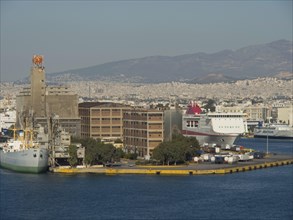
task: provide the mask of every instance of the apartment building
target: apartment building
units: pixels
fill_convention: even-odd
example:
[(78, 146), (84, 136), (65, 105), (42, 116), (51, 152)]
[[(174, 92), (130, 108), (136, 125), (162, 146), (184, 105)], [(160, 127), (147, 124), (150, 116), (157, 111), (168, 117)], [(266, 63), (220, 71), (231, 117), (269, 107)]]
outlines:
[(269, 117), (271, 117), (271, 109), (272, 108), (261, 105), (259, 106), (252, 105), (248, 106), (230, 106), (232, 107), (217, 106), (217, 111), (224, 112), (238, 112), (236, 113), (242, 112), (247, 114), (247, 119), (249, 120), (260, 121), (264, 121)]
[(293, 126), (293, 104), (290, 105), (286, 107), (280, 108), (277, 109), (278, 115), (278, 122), (289, 124), (291, 126)]
[(123, 140), (123, 127), (122, 129), (123, 124), (122, 120), (123, 114), (123, 110), (128, 110), (131, 108), (128, 106), (116, 103), (106, 102), (85, 102), (78, 105), (79, 116), (81, 117), (81, 138), (92, 138), (106, 140), (113, 139), (111, 140), (119, 139)]
[(164, 138), (164, 115), (163, 111), (158, 110), (140, 109), (138, 110), (136, 109), (128, 110), (123, 112), (123, 140), (125, 149), (129, 152), (136, 152), (139, 157), (143, 157), (147, 159), (152, 155), (153, 149), (163, 142)]
[(244, 107), (243, 112), (247, 114), (248, 118), (248, 120), (262, 121), (266, 121), (270, 116), (271, 118), (271, 108), (263, 106), (247, 106), (249, 107)]

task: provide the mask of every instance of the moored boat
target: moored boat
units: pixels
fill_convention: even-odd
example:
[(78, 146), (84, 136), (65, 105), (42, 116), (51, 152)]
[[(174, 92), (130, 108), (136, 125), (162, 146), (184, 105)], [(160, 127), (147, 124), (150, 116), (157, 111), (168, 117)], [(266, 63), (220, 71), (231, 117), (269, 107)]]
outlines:
[(205, 143), (214, 143), (218, 145), (224, 146), (228, 145), (232, 146), (237, 137), (246, 132), (247, 132), (247, 126), (245, 120), (245, 115), (242, 113), (233, 113), (211, 112), (203, 113), (200, 107), (195, 103), (190, 103), (186, 112), (183, 116), (182, 125), (182, 134), (185, 136), (195, 136), (197, 139), (200, 145), (202, 145)]
[(46, 172), (48, 167), (48, 151), (46, 148), (42, 148), (38, 143), (31, 140), (23, 139), (22, 135), (17, 139), (13, 138), (4, 143), (1, 143), (0, 150), (0, 166), (7, 169), (18, 172), (31, 173), (39, 173)]
[(254, 129), (254, 137), (257, 138), (262, 138), (279, 139), (292, 139), (293, 141), (293, 127), (288, 126), (290, 125), (280, 124), (269, 124), (265, 126), (260, 126)]

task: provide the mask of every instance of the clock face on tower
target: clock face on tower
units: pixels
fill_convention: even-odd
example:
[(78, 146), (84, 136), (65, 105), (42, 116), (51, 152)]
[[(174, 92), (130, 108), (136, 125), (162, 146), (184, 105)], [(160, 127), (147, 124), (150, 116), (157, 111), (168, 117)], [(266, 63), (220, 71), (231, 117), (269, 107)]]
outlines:
[(32, 60), (34, 64), (40, 66), (38, 65), (42, 64), (43, 58), (43, 56), (39, 55), (34, 55)]

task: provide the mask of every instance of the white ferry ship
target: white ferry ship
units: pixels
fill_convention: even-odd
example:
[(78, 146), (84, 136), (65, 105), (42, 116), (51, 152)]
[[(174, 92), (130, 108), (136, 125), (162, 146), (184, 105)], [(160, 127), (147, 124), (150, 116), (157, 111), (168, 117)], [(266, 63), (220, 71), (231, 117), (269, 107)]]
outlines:
[(269, 124), (269, 125), (261, 127), (258, 127), (254, 129), (254, 137), (259, 138), (281, 139), (293, 139), (293, 127), (288, 125), (280, 124)]
[(203, 113), (200, 107), (195, 103), (190, 103), (186, 112), (183, 116), (182, 125), (182, 134), (185, 136), (195, 136), (197, 139), (200, 145), (202, 145), (205, 143), (211, 143), (223, 146), (229, 145), (232, 146), (236, 138), (243, 133), (247, 132), (247, 124), (245, 118), (245, 114), (241, 113), (231, 113), (213, 112)]

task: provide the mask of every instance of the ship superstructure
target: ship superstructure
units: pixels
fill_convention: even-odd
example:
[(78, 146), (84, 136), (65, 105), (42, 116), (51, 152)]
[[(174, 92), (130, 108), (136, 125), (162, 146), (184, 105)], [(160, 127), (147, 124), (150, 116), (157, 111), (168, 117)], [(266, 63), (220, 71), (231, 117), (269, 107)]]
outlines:
[(243, 133), (247, 132), (247, 125), (245, 121), (245, 114), (241, 113), (230, 113), (214, 112), (210, 112), (204, 113), (201, 109), (196, 103), (193, 102), (189, 104), (185, 114), (183, 114), (182, 127), (182, 134), (185, 136), (195, 136), (201, 145), (205, 143), (215, 144), (223, 146), (228, 145), (232, 146), (236, 138)]
[(254, 129), (254, 137), (259, 138), (281, 139), (292, 139), (293, 141), (293, 127), (285, 124), (269, 124), (265, 126), (261, 126)]

